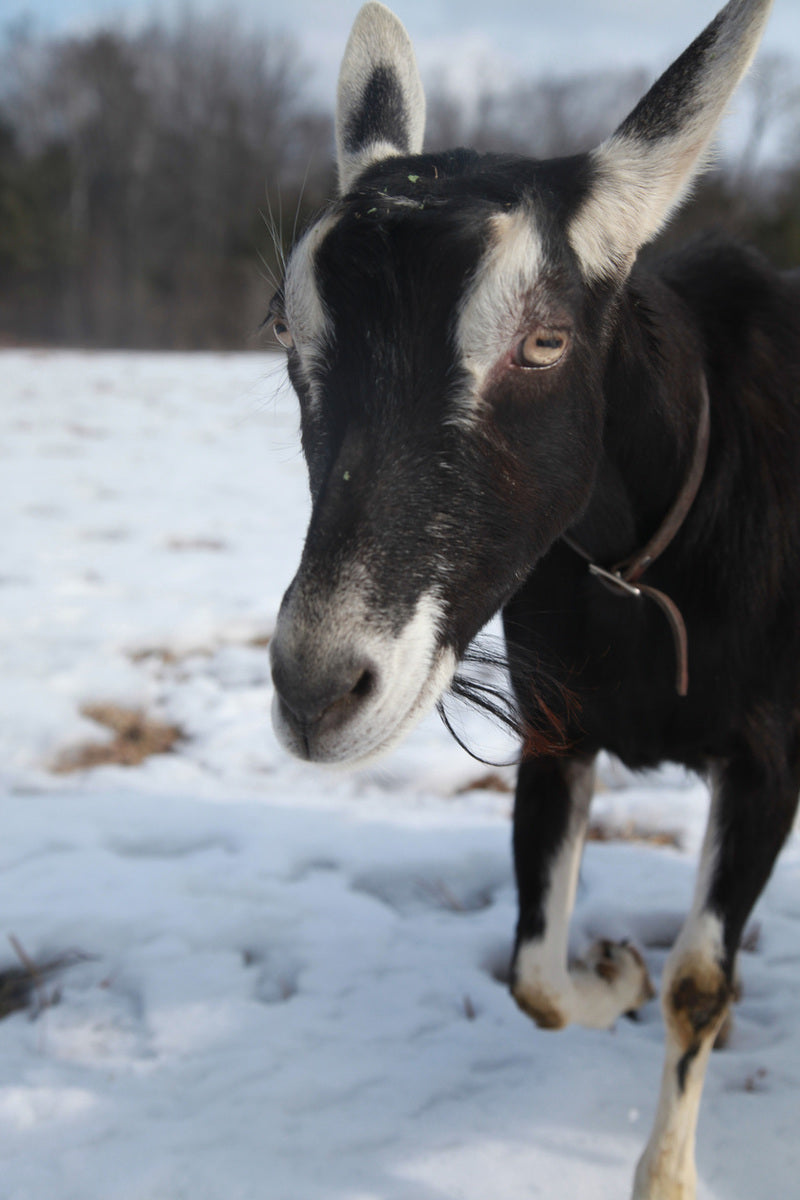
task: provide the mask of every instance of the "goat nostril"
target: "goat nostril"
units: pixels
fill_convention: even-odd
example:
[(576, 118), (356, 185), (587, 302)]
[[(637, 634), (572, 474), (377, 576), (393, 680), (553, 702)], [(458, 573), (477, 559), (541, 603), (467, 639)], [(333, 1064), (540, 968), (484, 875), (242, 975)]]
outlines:
[(350, 695), (359, 699), (366, 697), (374, 690), (376, 680), (373, 672), (366, 668), (360, 675), (350, 690)]
[(313, 668), (273, 654), (273, 680), (280, 712), (285, 720), (303, 742), (308, 756), (311, 739), (332, 733), (355, 717), (379, 690), (379, 671), (372, 661), (335, 663), (317, 673)]

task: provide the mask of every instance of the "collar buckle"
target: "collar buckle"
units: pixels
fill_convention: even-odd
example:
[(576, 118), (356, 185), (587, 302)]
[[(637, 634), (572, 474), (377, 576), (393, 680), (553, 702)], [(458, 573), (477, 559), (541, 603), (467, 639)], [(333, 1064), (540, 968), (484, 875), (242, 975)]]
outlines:
[(589, 563), (588, 568), (590, 573), (600, 579), (611, 590), (628, 595), (638, 596), (642, 594), (640, 588), (626, 580), (618, 570), (608, 570), (594, 563)]

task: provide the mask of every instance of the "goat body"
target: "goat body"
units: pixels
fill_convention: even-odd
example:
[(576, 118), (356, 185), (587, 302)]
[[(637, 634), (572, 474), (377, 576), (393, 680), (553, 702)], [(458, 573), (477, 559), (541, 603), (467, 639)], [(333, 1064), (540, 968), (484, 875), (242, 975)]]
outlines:
[[(382, 4), (365, 4), (353, 29), (340, 76), (337, 130), (341, 195), (296, 246), (271, 310), (298, 397), (314, 507), (300, 567), (284, 598), (272, 647), (276, 729), (293, 752), (316, 761), (360, 761), (392, 746), (449, 685), (474, 635), (502, 609), (515, 694), (531, 732), (519, 774), (514, 815), (514, 850), (520, 909), (511, 979), (515, 1000), (544, 1028), (576, 1021), (603, 1028), (653, 995), (644, 961), (633, 947), (602, 942), (581, 963), (567, 965), (567, 938), (598, 750), (607, 749), (635, 768), (672, 760), (705, 774), (713, 785), (711, 810), (693, 908), (665, 968), (661, 991), (668, 1040), (656, 1124), (635, 1176), (634, 1200), (694, 1200), (694, 1131), (707, 1059), (730, 1003), (741, 932), (793, 822), (800, 785), (800, 624), (800, 273), (777, 273), (754, 251), (709, 238), (647, 269), (635, 259), (684, 196), (733, 89), (752, 58), (770, 7), (768, 0), (732, 0), (603, 145), (590, 154), (543, 162), (466, 151), (423, 155), (424, 99), (407, 33)], [(674, 688), (676, 643), (660, 607), (597, 578), (575, 546), (610, 573), (657, 532), (697, 457), (709, 397), (710, 435), (702, 481), (681, 527), (646, 571), (647, 588), (670, 597), (688, 630), (690, 685), (685, 696)]]

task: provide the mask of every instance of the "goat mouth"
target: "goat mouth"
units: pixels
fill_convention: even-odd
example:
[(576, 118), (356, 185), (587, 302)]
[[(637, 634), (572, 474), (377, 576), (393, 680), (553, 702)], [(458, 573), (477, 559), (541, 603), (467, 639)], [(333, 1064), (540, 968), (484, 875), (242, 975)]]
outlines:
[(408, 701), (409, 687), (393, 688), (391, 678), (363, 697), (360, 703), (344, 706), (336, 712), (326, 711), (313, 720), (299, 720), (276, 690), (272, 703), (272, 721), (277, 736), (287, 750), (304, 761), (323, 765), (362, 766), (390, 751), (435, 704), (449, 684), (457, 667), (457, 655), (448, 647), (443, 647), (436, 653), (422, 682)]

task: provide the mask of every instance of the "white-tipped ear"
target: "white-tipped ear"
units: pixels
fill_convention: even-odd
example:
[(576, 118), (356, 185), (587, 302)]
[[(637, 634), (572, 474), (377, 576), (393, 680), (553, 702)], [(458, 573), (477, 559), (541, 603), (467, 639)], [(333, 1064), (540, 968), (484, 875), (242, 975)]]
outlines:
[(390, 156), (419, 153), (422, 148), (425, 119), (425, 99), (412, 45), (405, 28), (389, 9), (377, 2), (369, 2), (360, 9), (347, 44), (339, 76), (336, 118), (336, 135), (340, 194), (349, 191), (357, 177), (370, 163)]
[(686, 195), (696, 174), (707, 164), (711, 140), (731, 96), (754, 56), (773, 0), (731, 0), (706, 29), (666, 71), (614, 133), (590, 155), (593, 176), (588, 196), (569, 225), (569, 238), (588, 278), (617, 275), (630, 269), (638, 250), (654, 237)]

